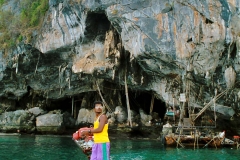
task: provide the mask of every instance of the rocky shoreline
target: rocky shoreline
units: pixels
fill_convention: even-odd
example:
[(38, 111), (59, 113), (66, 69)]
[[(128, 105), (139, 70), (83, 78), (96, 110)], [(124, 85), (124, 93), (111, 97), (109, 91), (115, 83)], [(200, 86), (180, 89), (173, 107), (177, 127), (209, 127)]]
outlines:
[[(46, 135), (44, 134), (61, 135), (66, 135), (70, 134), (70, 135), (82, 127), (89, 127), (92, 125), (90, 122), (92, 118), (92, 122), (94, 118), (93, 109), (90, 114), (83, 114), (83, 116), (79, 115), (77, 120), (72, 117), (71, 114), (57, 110), (47, 112), (40, 108), (35, 107), (28, 110), (21, 110), (6, 112), (0, 115), (0, 132), (8, 134), (14, 133), (29, 134), (39, 134)], [(138, 121), (133, 121), (135, 126), (130, 127), (126, 122), (127, 118), (127, 114), (122, 110), (116, 110), (115, 114), (112, 114), (109, 120), (109, 135), (113, 135), (115, 134), (119, 137), (123, 137), (127, 138), (136, 137), (148, 138), (150, 137), (155, 138), (159, 137), (162, 127), (159, 123), (150, 123), (148, 118), (152, 118), (152, 116), (147, 115), (142, 112), (139, 117)], [(88, 122), (84, 121), (88, 116), (90, 116)], [(81, 122), (77, 121), (81, 119)]]

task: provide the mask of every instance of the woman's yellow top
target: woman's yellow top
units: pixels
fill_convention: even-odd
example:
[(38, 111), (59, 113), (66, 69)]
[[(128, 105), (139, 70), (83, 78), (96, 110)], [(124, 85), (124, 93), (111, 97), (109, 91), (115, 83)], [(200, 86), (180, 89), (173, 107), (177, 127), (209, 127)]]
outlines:
[[(108, 132), (108, 124), (109, 123), (105, 124), (103, 129), (102, 132), (98, 133), (94, 133), (94, 143), (102, 143), (111, 142), (109, 141)], [(98, 128), (99, 124), (99, 119), (100, 115), (95, 122), (94, 120), (94, 129)]]

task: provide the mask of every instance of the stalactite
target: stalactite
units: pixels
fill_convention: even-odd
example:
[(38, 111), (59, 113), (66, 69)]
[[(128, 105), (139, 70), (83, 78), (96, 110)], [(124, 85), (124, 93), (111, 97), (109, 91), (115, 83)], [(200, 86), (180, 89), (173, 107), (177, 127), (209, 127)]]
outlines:
[(142, 85), (144, 81), (144, 77), (142, 75), (141, 77), (141, 85)]
[(68, 82), (69, 80), (69, 90), (71, 87), (70, 81), (71, 82), (69, 78)]
[(46, 100), (48, 100), (48, 91), (46, 91), (47, 97), (46, 95)]
[(232, 67), (231, 65), (230, 67), (226, 69), (224, 74), (227, 87), (230, 88), (232, 88), (234, 86), (236, 78), (236, 73)]
[(18, 72), (18, 61), (16, 64), (16, 75)]
[(59, 95), (63, 94), (62, 93), (62, 88), (60, 87)]
[(115, 47), (115, 64), (119, 63), (118, 62), (119, 57), (120, 59), (120, 53)]
[(35, 70), (34, 74), (36, 74), (37, 70), (40, 57), (40, 52), (38, 58), (38, 59)]
[(152, 114), (154, 103), (155, 95), (153, 93), (152, 96), (150, 107), (150, 116)]
[(228, 57), (227, 58), (229, 62), (231, 54), (231, 49), (232, 41), (231, 43), (228, 47)]
[(209, 71), (206, 71), (206, 73), (205, 78), (208, 79), (210, 78), (209, 73)]
[(115, 74), (115, 69), (113, 69), (112, 80), (114, 80)]
[(68, 88), (71, 89), (71, 87), (70, 82), (71, 84), (71, 80), (68, 76), (68, 78), (66, 78), (66, 80), (68, 83)]
[(59, 84), (60, 82), (60, 78), (61, 68), (61, 64), (59, 67)]

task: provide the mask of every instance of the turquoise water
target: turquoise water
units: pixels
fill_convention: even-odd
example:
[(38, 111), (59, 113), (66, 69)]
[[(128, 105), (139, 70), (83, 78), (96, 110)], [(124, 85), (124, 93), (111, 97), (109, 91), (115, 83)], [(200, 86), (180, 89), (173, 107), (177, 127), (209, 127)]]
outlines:
[[(111, 159), (114, 160), (174, 160), (208, 160), (240, 160), (240, 148), (238, 151), (236, 148), (210, 149), (208, 148), (195, 150), (191, 149), (187, 149), (165, 148), (164, 146), (160, 145), (159, 141), (135, 140), (120, 140), (113, 139), (111, 142)], [(0, 136), (0, 160), (88, 160), (85, 156), (73, 141), (72, 141), (71, 137), (51, 136)]]

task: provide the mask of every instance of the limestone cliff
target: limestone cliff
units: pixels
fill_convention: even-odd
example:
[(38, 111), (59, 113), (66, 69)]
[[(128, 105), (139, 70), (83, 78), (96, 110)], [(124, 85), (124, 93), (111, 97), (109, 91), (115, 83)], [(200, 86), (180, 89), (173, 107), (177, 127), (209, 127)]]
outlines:
[(180, 93), (188, 93), (187, 99), (190, 103), (185, 107), (202, 108), (214, 97), (228, 88), (228, 92), (215, 102), (220, 109), (222, 105), (226, 110), (219, 109), (219, 117), (226, 115), (226, 119), (238, 119), (240, 103), (240, 90), (239, 80), (240, 66), (239, 62), (240, 50), (240, 2), (236, 0), (117, 0), (49, 0), (49, 9), (46, 14), (41, 28), (32, 32), (32, 40), (29, 44), (23, 42), (10, 50), (0, 52), (0, 82), (1, 112), (12, 110), (39, 107), (48, 110), (60, 109), (71, 111), (75, 108), (72, 114), (76, 119), (80, 108), (91, 108), (93, 101), (100, 98), (96, 84), (99, 84), (103, 97), (112, 110), (117, 106), (125, 106), (124, 78), (126, 74), (130, 98), (130, 108), (138, 112), (140, 107), (148, 113), (150, 112), (151, 94), (156, 98), (153, 107), (153, 112), (157, 112), (161, 118), (166, 113), (166, 106), (181, 106)]

